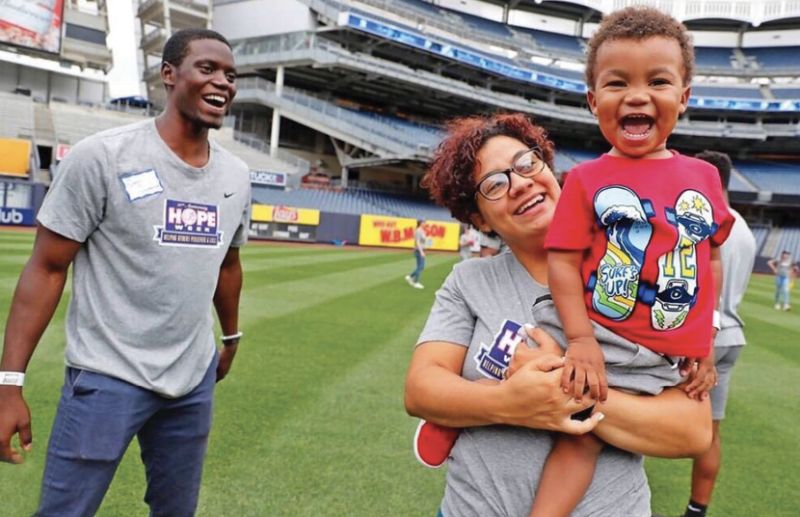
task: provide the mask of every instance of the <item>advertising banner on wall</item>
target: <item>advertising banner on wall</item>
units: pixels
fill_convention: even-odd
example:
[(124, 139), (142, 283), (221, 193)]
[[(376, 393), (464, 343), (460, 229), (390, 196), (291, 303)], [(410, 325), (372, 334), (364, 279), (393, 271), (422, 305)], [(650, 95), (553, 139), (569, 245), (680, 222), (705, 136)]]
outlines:
[(287, 177), (285, 173), (257, 170), (251, 170), (250, 175), (252, 184), (280, 187), (286, 187), (287, 183)]
[[(360, 222), (359, 245), (394, 247), (411, 249), (414, 245), (414, 233), (417, 223), (416, 219), (371, 215), (362, 215)], [(426, 235), (426, 249), (453, 251), (458, 250), (458, 244), (460, 227), (457, 222), (427, 221), (422, 225)]]
[(259, 222), (276, 222), (315, 226), (319, 225), (320, 217), (320, 211), (315, 209), (299, 208), (281, 205), (269, 205), (253, 204), (251, 208), (251, 220)]
[(64, 4), (64, 0), (0, 0), (0, 42), (56, 54), (60, 53)]
[(35, 221), (34, 211), (31, 209), (0, 207), (0, 225), (23, 226), (33, 226)]
[(0, 138), (0, 175), (20, 177), (28, 177), (28, 173), (30, 168), (32, 144), (29, 140), (10, 138)]
[(317, 228), (320, 221), (320, 210), (290, 207), (281, 205), (267, 205), (253, 204), (251, 211), (250, 236), (256, 238), (275, 239), (301, 241), (315, 242)]

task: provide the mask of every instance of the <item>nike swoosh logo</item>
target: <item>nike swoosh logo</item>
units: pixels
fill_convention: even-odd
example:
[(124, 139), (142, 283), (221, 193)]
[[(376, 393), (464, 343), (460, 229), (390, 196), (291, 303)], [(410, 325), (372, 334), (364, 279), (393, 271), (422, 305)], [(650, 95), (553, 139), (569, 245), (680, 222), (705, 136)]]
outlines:
[(236, 193), (234, 192), (229, 192), (231, 193), (225, 192), (224, 194), (224, 198), (226, 198), (226, 199), (234, 195)]

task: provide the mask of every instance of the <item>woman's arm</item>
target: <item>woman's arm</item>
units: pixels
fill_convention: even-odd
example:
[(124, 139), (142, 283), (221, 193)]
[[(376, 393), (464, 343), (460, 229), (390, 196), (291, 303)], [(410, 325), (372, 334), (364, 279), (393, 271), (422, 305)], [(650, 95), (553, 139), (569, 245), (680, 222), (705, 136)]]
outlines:
[(691, 457), (704, 452), (710, 447), (712, 435), (712, 427), (710, 401), (708, 398), (702, 401), (691, 399), (679, 388), (670, 388), (655, 396), (635, 395), (611, 389), (606, 402), (597, 406), (605, 415), (605, 419), (594, 430), (595, 434), (607, 443), (628, 451), (645, 455), (670, 458)]
[[(514, 372), (507, 380), (495, 385), (480, 384), (461, 378), (460, 373), (467, 351), (465, 347), (445, 342), (428, 342), (417, 347), (413, 353), (406, 381), (405, 404), (408, 413), (441, 425), (461, 427), (503, 424), (579, 434), (592, 430), (598, 421), (597, 417), (580, 423), (568, 417), (593, 403), (588, 397), (578, 404), (560, 389), (560, 359), (552, 352), (560, 348), (545, 332), (537, 328), (529, 334), (540, 346), (541, 352), (537, 358), (535, 351), (520, 346), (517, 355), (527, 355), (521, 366), (512, 368)], [(595, 429), (595, 434), (611, 445), (635, 453), (664, 457), (690, 457), (709, 449), (711, 437), (710, 402), (689, 399), (680, 389), (672, 388), (657, 396), (633, 395), (610, 389), (607, 402), (598, 405), (595, 413), (601, 412), (605, 417)]]
[(580, 434), (590, 431), (601, 418), (595, 418), (582, 422), (571, 420), (569, 416), (591, 405), (591, 400), (587, 398), (581, 403), (576, 402), (560, 389), (560, 371), (556, 369), (561, 366), (562, 360), (556, 355), (544, 351), (535, 359), (519, 367), (510, 378), (500, 383), (491, 385), (469, 381), (460, 376), (467, 349), (456, 344), (444, 342), (427, 342), (417, 347), (413, 353), (406, 381), (405, 404), (408, 413), (441, 425), (456, 427), (478, 426), (494, 424), (504, 424)]

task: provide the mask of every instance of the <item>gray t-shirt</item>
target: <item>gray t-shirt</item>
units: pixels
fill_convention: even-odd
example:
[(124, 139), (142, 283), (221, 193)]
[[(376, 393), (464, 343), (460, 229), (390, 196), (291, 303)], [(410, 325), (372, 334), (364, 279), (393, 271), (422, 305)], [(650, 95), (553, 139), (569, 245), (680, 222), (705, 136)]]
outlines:
[(785, 259), (785, 260), (780, 257), (776, 258), (776, 276), (784, 278), (790, 278), (792, 269), (792, 261), (790, 256)]
[(744, 295), (751, 276), (756, 253), (756, 241), (751, 231), (740, 214), (729, 207), (730, 212), (736, 219), (728, 238), (720, 248), (723, 273), (723, 282), (720, 301), (721, 328), (715, 339), (715, 346), (720, 347), (744, 345), (746, 342), (743, 330), (744, 323), (737, 313), (737, 309)]
[(426, 247), (426, 243), (427, 237), (424, 230), (422, 226), (418, 226), (415, 231), (415, 250), (419, 250), (424, 252), (424, 248)]
[[(433, 308), (418, 342), (443, 341), (468, 347), (461, 375), (470, 380), (485, 378), (499, 379), (510, 360), (510, 349), (521, 340), (517, 334), (520, 324), (535, 323), (532, 308), (535, 301), (548, 293), (547, 288), (534, 281), (511, 252), (489, 258), (458, 263), (437, 293)], [(477, 516), (481, 517), (502, 516), (512, 517), (529, 515), (541, 471), (552, 444), (552, 435), (548, 432), (508, 426), (483, 426), (463, 429), (449, 459), (445, 492), (441, 507), (445, 517)], [(598, 461), (594, 478), (584, 497), (573, 513), (573, 517), (650, 517), (650, 493), (643, 467), (642, 457), (606, 445)]]
[(82, 244), (73, 264), (73, 291), (66, 322), (66, 363), (70, 366), (109, 375), (172, 398), (188, 393), (200, 382), (215, 353), (212, 302), (222, 261), (229, 248), (242, 246), (246, 240), (250, 200), (249, 170), (245, 163), (211, 141), (207, 166), (198, 169), (183, 162), (160, 137), (152, 119), (96, 134), (78, 143), (63, 161), (38, 215), (39, 222), (52, 231)]

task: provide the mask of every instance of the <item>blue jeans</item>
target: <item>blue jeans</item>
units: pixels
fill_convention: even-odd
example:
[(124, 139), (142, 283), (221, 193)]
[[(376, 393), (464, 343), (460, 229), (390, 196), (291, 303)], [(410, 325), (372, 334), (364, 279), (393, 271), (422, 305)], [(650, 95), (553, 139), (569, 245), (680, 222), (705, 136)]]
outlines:
[(112, 377), (84, 370), (67, 368), (61, 396), (49, 443), (39, 506), (36, 516), (82, 517), (95, 515), (109, 486), (118, 465), (134, 435), (138, 436), (142, 459), (146, 469), (147, 487), (144, 501), (150, 506), (150, 516), (193, 516), (196, 509), (203, 465), (211, 422), (217, 359), (215, 357), (200, 384), (191, 392), (179, 398), (171, 399)]
[(423, 271), (425, 266), (425, 257), (421, 254), (419, 250), (415, 249), (414, 252), (414, 256), (416, 260), (416, 267), (414, 271), (409, 275), (415, 282), (419, 282)]
[(790, 303), (790, 278), (786, 276), (776, 276), (775, 279), (776, 290), (775, 295), (775, 304), (782, 304), (788, 306)]

